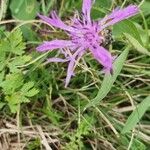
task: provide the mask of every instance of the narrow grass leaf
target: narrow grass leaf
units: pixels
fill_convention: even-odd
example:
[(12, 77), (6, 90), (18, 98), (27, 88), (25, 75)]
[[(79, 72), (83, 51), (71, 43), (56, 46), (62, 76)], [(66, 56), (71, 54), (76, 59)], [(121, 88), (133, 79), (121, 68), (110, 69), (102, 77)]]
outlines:
[(88, 104), (85, 106), (84, 110), (88, 108), (89, 107), (93, 106), (97, 104), (104, 98), (105, 98), (111, 89), (118, 75), (119, 75), (125, 61), (127, 57), (129, 50), (129, 48), (126, 48), (122, 53), (116, 60), (113, 65), (114, 71), (113, 75), (107, 74), (105, 76), (100, 89), (98, 92), (97, 96)]
[(130, 132), (130, 130), (131, 130), (135, 127), (142, 117), (146, 111), (150, 106), (150, 96), (149, 96), (143, 100), (131, 114), (128, 119), (121, 133), (124, 134), (128, 132)]
[(135, 49), (141, 53), (145, 54), (149, 56), (150, 56), (150, 52), (145, 48), (133, 37), (129, 34), (128, 33), (124, 33), (125, 36), (128, 40), (133, 46)]

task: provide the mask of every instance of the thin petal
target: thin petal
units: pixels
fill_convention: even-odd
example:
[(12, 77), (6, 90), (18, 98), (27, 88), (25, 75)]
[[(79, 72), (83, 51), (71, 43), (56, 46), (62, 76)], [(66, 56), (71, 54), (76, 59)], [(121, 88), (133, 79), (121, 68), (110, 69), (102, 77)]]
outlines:
[(121, 21), (125, 19), (129, 19), (128, 18), (133, 16), (137, 14), (139, 11), (139, 10), (138, 6), (134, 5), (131, 5), (123, 9), (118, 9), (118, 8), (114, 10), (111, 14), (107, 16), (99, 22), (99, 26), (100, 25), (102, 26), (102, 30), (103, 29), (109, 26)]
[(67, 25), (59, 18), (55, 12), (54, 10), (51, 14), (51, 18), (47, 17), (48, 16), (38, 15), (43, 21), (44, 21), (49, 24), (53, 26), (67, 31), (71, 32), (75, 31), (73, 30), (75, 29)]
[(84, 15), (86, 20), (89, 22), (91, 22), (91, 19), (90, 14), (93, 0), (83, 0), (82, 11)]
[(67, 87), (70, 81), (71, 77), (73, 74), (74, 69), (75, 61), (72, 60), (71, 62), (70, 60), (67, 71), (67, 76), (65, 82), (65, 87)]
[(81, 58), (81, 57), (84, 53), (84, 49), (83, 48), (79, 48), (71, 57), (70, 55), (70, 60), (67, 71), (67, 76), (65, 82), (65, 87), (67, 87), (69, 83), (71, 78), (74, 74), (75, 65), (76, 61), (76, 59)]
[(55, 40), (51, 41), (47, 41), (37, 47), (36, 50), (42, 52), (55, 49), (62, 48), (66, 47), (73, 46), (73, 43), (71, 41), (63, 40)]
[(109, 52), (104, 48), (98, 45), (97, 46), (91, 47), (91, 51), (95, 59), (105, 67), (103, 68), (109, 72), (111, 72), (112, 68), (113, 58)]

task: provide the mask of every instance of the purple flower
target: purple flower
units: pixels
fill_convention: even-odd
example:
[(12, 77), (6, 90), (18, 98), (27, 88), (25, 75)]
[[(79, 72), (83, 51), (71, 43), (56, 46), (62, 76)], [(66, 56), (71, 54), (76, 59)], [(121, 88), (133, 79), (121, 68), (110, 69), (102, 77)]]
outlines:
[(48, 59), (48, 62), (68, 62), (68, 67), (66, 80), (65, 85), (66, 88), (71, 78), (74, 74), (74, 70), (76, 65), (77, 60), (79, 60), (88, 49), (91, 52), (93, 56), (99, 63), (103, 65), (105, 71), (107, 72), (111, 72), (112, 70), (113, 58), (109, 52), (103, 47), (102, 46), (103, 41), (104, 43), (105, 38), (103, 35), (103, 31), (108, 27), (118, 22), (133, 16), (139, 12), (139, 8), (135, 5), (131, 5), (123, 9), (116, 9), (109, 15), (103, 18), (102, 20), (96, 21), (91, 20), (90, 13), (93, 1), (91, 0), (83, 0), (82, 12), (82, 16), (80, 19), (79, 14), (71, 20), (71, 25), (66, 25), (57, 15), (54, 11), (51, 13), (51, 17), (50, 18), (45, 16), (39, 15), (40, 18), (47, 23), (53, 26), (61, 29), (65, 31), (67, 34), (70, 40), (60, 40), (56, 39), (51, 41), (47, 41), (37, 47), (37, 51), (44, 52), (50, 50), (59, 49), (60, 53), (64, 54), (64, 59), (60, 58), (56, 58), (56, 57)]

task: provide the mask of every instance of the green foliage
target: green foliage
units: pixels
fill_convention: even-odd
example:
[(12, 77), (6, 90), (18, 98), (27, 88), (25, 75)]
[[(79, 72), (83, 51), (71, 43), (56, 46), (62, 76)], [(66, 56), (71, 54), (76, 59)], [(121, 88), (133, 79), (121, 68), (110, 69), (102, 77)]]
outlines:
[(17, 31), (16, 29), (16, 31), (9, 34), (10, 33), (6, 33), (6, 38), (0, 40), (0, 51), (1, 49), (0, 53), (2, 53), (3, 54), (3, 58), (0, 58), (4, 60), (5, 58), (4, 54), (6, 53), (6, 52), (18, 55), (22, 55), (24, 52), (25, 47), (25, 43), (23, 42), (22, 33), (19, 28)]
[(150, 7), (150, 2), (147, 0), (148, 1), (145, 0), (142, 6), (141, 7), (142, 12), (146, 15), (149, 15), (150, 13), (149, 9)]
[[(37, 1), (35, 0), (21, 0), (17, 1), (15, 0), (11, 0), (10, 6), (11, 14), (13, 17), (13, 18), (21, 20), (30, 20), (34, 19), (37, 15), (39, 11), (39, 5)], [(32, 31), (31, 25), (27, 24), (29, 25), (24, 25), (20, 27), (22, 32), (23, 32), (23, 34), (26, 39), (33, 40), (36, 38), (36, 33)]]
[(136, 126), (146, 111), (149, 109), (150, 105), (150, 96), (149, 96), (143, 100), (137, 107), (136, 109), (135, 107), (135, 109), (129, 117), (122, 131), (123, 134), (130, 131), (131, 130)]
[(39, 150), (41, 145), (40, 143), (40, 139), (36, 139), (34, 140), (29, 142), (27, 146), (27, 150)]
[(19, 29), (15, 31), (10, 33), (7, 33), (7, 37), (6, 37), (0, 41), (0, 51), (1, 55), (0, 64), (3, 64), (0, 69), (1, 69), (0, 76), (0, 85), (2, 93), (4, 98), (1, 98), (0, 108), (3, 108), (4, 105), (7, 104), (11, 110), (12, 113), (15, 113), (18, 109), (20, 104), (30, 102), (30, 97), (32, 97), (38, 93), (38, 91), (35, 87), (34, 89), (34, 82), (31, 81), (27, 82), (25, 81), (24, 76), (23, 70), (22, 70), (17, 66), (23, 65), (31, 60), (31, 56), (27, 55), (23, 55), (24, 53), (25, 46), (25, 42), (23, 42), (22, 34), (20, 30), (21, 29)]
[(72, 150), (83, 149), (85, 147), (83, 141), (82, 143), (82, 138), (83, 140), (84, 136), (88, 136), (89, 135), (92, 128), (92, 124), (94, 124), (95, 120), (94, 122), (94, 118), (87, 116), (79, 123), (78, 122), (78, 127), (76, 131), (73, 133), (69, 133), (72, 135), (67, 134), (69, 135), (65, 135), (70, 139), (70, 142), (66, 144), (65, 148), (63, 149), (67, 150), (70, 149), (71, 146)]
[(38, 8), (38, 2), (35, 0), (21, 0), (17, 1), (15, 0), (11, 0), (10, 8), (13, 16), (15, 16), (13, 17), (21, 20), (29, 20), (35, 18), (36, 14), (37, 15), (38, 10), (39, 6)]
[(2, 81), (0, 85), (3, 89), (3, 92), (7, 94), (13, 94), (16, 89), (20, 88), (23, 84), (23, 76), (19, 73), (15, 74), (7, 74), (5, 78), (6, 79)]
[(117, 36), (116, 37), (120, 36), (124, 33), (127, 33), (134, 37), (139, 43), (143, 45), (143, 43), (141, 39), (141, 37), (137, 28), (134, 24), (134, 23), (128, 20), (125, 20), (121, 22), (115, 25), (114, 24), (113, 31), (113, 35)]
[[(38, 13), (48, 15), (54, 9), (66, 24), (71, 24), (68, 20), (74, 16), (75, 10), (79, 10), (79, 14), (81, 17), (82, 0), (8, 0), (1, 0), (0, 3), (0, 91), (0, 124), (2, 128), (1, 137), (3, 142), (8, 134), (10, 144), (15, 149), (22, 149), (22, 147), (17, 147), (23, 145), (24, 149), (31, 150), (53, 149), (80, 150), (102, 149), (103, 150), (111, 149), (124, 150), (128, 149), (133, 150), (144, 150), (149, 149), (150, 144), (149, 137), (150, 119), (149, 115), (150, 67), (150, 60), (149, 56), (150, 44), (149, 40), (150, 32), (150, 4), (149, 0), (142, 1), (140, 0), (96, 0), (91, 11), (91, 17), (97, 20), (108, 14), (117, 7), (121, 6), (125, 7), (131, 4), (135, 4), (140, 5), (141, 12), (134, 17), (123, 21), (111, 27), (113, 34), (114, 42), (110, 45), (109, 49), (113, 56), (118, 56), (114, 63), (114, 70), (113, 75), (107, 75), (103, 76), (101, 72), (101, 66), (98, 62), (94, 60), (90, 53), (86, 53), (77, 66), (75, 74), (67, 88), (64, 88), (64, 80), (66, 76), (67, 63), (50, 63), (45, 65), (45, 60), (49, 57), (56, 56), (58, 51), (42, 53), (36, 51), (35, 47), (41, 43), (38, 42), (54, 39), (69, 39), (62, 31), (54, 30), (46, 25), (40, 23), (36, 17)], [(132, 110), (134, 105), (138, 107)], [(16, 144), (19, 140), (22, 144)], [(135, 132), (132, 132), (133, 128)]]
[(113, 85), (116, 80), (116, 79), (120, 72), (123, 66), (128, 54), (129, 50), (128, 46), (116, 60), (113, 65), (114, 69), (113, 67), (114, 70), (112, 71), (114, 71), (112, 75), (110, 74), (106, 74), (102, 83), (100, 90), (99, 89), (97, 96), (91, 101), (90, 101), (89, 105), (88, 103), (86, 107), (85, 105), (85, 109), (87, 109), (89, 107), (93, 106), (97, 104), (99, 104), (100, 101), (107, 96), (107, 95), (111, 89)]
[(102, 0), (98, 1), (99, 0), (95, 1), (95, 3), (93, 7), (91, 12), (92, 18), (96, 19), (104, 17), (104, 16), (108, 11), (109, 13), (108, 9), (109, 10), (111, 6), (110, 3), (111, 5), (111, 0)]
[(32, 57), (28, 55), (24, 55), (22, 56), (18, 56), (14, 58), (16, 59), (12, 59), (8, 64), (8, 68), (9, 67), (11, 73), (19, 72), (21, 70), (17, 67), (24, 65), (25, 63), (30, 61)]
[[(132, 150), (146, 150), (146, 146), (141, 142), (139, 141), (141, 140), (139, 140), (135, 138), (134, 138), (132, 142), (132, 144), (130, 148)], [(130, 139), (126, 138), (128, 137), (122, 136), (120, 138), (121, 146), (118, 147), (119, 150), (124, 149), (126, 149), (130, 142)]]

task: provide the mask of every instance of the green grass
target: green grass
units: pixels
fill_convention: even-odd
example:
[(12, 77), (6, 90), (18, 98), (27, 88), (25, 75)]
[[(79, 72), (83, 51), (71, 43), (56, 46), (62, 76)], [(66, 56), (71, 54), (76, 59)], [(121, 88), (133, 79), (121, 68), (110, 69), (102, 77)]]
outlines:
[[(15, 0), (13, 0), (8, 3), (2, 1), (0, 12), (0, 106), (0, 149), (51, 150), (118, 150), (146, 150), (150, 149), (150, 72), (150, 13), (150, 2), (146, 0), (142, 2), (138, 0), (126, 1), (120, 0), (116, 0), (110, 5), (110, 0), (97, 0), (92, 10), (92, 17), (97, 19), (105, 15), (113, 8), (124, 5), (124, 7), (133, 3), (140, 5), (141, 13), (131, 19), (119, 23), (113, 27), (113, 36), (115, 40), (109, 48), (112, 54), (118, 56), (114, 63), (114, 75), (104, 75), (101, 73), (102, 68), (88, 52), (77, 66), (75, 71), (76, 75), (72, 78), (68, 87), (64, 88), (64, 80), (66, 76), (66, 63), (52, 63), (46, 64), (45, 61), (48, 57), (58, 55), (57, 52), (48, 52), (43, 54), (36, 51), (35, 49), (43, 40), (50, 40), (54, 38), (66, 38), (64, 34), (42, 23), (36, 16), (37, 12), (48, 15), (51, 10), (55, 9), (63, 20), (68, 20), (73, 14), (75, 9), (81, 10), (81, 0), (20, 0), (20, 4)], [(53, 33), (46, 32), (44, 31), (53, 31)]]

